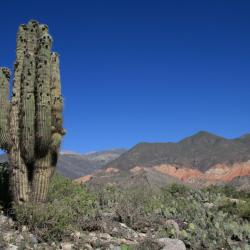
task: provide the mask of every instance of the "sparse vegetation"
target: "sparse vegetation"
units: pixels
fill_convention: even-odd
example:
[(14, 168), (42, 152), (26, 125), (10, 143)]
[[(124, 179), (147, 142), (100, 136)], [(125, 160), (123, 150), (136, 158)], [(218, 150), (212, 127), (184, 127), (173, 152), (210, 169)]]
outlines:
[(31, 231), (45, 241), (59, 241), (68, 237), (75, 230), (103, 231), (102, 223), (105, 219), (105, 213), (111, 213), (113, 223), (122, 222), (139, 233), (146, 233), (149, 239), (140, 245), (143, 246), (156, 244), (150, 241), (150, 237), (153, 233), (157, 237), (179, 238), (184, 242), (188, 249), (229, 249), (234, 248), (245, 249), (250, 243), (249, 205), (248, 194), (241, 192), (238, 197), (236, 190), (232, 190), (238, 198), (233, 201), (231, 196), (232, 192), (228, 193), (228, 187), (223, 188), (219, 187), (212, 187), (201, 190), (196, 190), (180, 185), (175, 184), (165, 188), (162, 191), (155, 193), (149, 190), (142, 190), (122, 191), (115, 188), (116, 187), (109, 186), (96, 193), (86, 191), (86, 187), (74, 184), (71, 181), (57, 175), (53, 179), (50, 188), (48, 202), (39, 206), (30, 203), (23, 207), (15, 207), (15, 212), (19, 225), (27, 225)]
[(23, 206), (16, 205), (14, 208), (14, 213), (16, 217), (17, 221), (20, 226), (27, 225), (30, 230), (41, 239), (47, 241), (59, 241), (68, 237), (75, 230), (80, 230), (85, 217), (86, 218), (96, 212), (96, 198), (91, 194), (87, 193), (85, 189), (69, 180), (57, 175), (55, 175), (51, 184), (47, 203), (43, 203), (39, 204), (30, 202)]

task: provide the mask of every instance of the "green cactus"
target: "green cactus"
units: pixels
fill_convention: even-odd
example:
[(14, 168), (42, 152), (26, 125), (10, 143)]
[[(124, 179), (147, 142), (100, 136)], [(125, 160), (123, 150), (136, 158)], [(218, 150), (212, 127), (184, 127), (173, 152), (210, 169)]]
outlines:
[(9, 102), (9, 91), (10, 71), (6, 68), (0, 68), (0, 147), (8, 153), (11, 173), (10, 178), (11, 187), (14, 201), (19, 204), (32, 200), (39, 202), (45, 201), (47, 195), (49, 182), (55, 168), (62, 137), (65, 133), (62, 124), (62, 116), (63, 100), (61, 94), (60, 74), (59, 65), (59, 55), (51, 51), (52, 43), (52, 39), (48, 32), (48, 26), (40, 24), (36, 21), (31, 20), (27, 25), (20, 25), (17, 36), (16, 60), (14, 70), (13, 91), (11, 102)]

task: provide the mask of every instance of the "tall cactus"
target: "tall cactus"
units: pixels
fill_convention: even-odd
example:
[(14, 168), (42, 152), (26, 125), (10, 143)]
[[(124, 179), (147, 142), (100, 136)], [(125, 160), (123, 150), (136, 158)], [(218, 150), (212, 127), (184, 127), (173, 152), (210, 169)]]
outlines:
[(65, 133), (62, 124), (62, 114), (63, 100), (61, 94), (60, 74), (59, 65), (59, 55), (51, 51), (52, 43), (52, 39), (48, 32), (48, 27), (32, 20), (26, 25), (21, 25), (18, 30), (17, 37), (16, 60), (14, 69), (13, 92), (11, 100), (9, 103), (9, 91), (10, 71), (6, 68), (0, 68), (0, 147), (8, 153), (11, 172), (11, 187), (14, 201), (19, 204), (32, 200), (39, 202), (45, 201), (48, 191), (49, 181), (54, 171), (57, 161), (58, 153), (62, 137)]

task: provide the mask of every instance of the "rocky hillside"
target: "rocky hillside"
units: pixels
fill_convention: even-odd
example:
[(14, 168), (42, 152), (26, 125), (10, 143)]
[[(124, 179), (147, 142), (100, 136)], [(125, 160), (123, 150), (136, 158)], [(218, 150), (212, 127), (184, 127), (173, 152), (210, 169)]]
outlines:
[(109, 163), (106, 167), (110, 167), (122, 169), (130, 169), (136, 166), (152, 166), (164, 164), (172, 164), (177, 165), (180, 167), (186, 167), (205, 171), (217, 164), (231, 164), (250, 160), (250, 134), (236, 139), (228, 139), (206, 132), (200, 132), (192, 136), (184, 139), (177, 143), (140, 143), (115, 160)]
[[(126, 182), (135, 184), (140, 175), (140, 181), (145, 174), (149, 182), (154, 186), (162, 186), (162, 183), (169, 184), (174, 180), (178, 182), (180, 181), (195, 186), (201, 186), (220, 183), (232, 183), (239, 188), (244, 184), (244, 187), (248, 187), (244, 178), (246, 176), (250, 176), (250, 135), (246, 135), (235, 139), (228, 139), (206, 132), (201, 132), (175, 143), (140, 143), (113, 161), (109, 163), (101, 170), (96, 171), (92, 174), (79, 179), (80, 182), (85, 182), (90, 180), (93, 185), (104, 183), (108, 181), (119, 185), (124, 177), (128, 178)], [(158, 174), (160, 178), (155, 178)]]
[[(108, 150), (104, 151), (96, 152), (85, 154), (80, 154), (72, 152), (62, 152), (60, 155), (59, 160), (57, 165), (57, 169), (58, 173), (68, 178), (73, 179), (78, 178), (84, 175), (87, 175), (102, 167), (109, 162), (116, 159), (117, 158), (123, 153), (127, 150), (123, 149), (111, 149), (113, 150)], [(0, 162), (8, 161), (6, 155), (0, 155)]]

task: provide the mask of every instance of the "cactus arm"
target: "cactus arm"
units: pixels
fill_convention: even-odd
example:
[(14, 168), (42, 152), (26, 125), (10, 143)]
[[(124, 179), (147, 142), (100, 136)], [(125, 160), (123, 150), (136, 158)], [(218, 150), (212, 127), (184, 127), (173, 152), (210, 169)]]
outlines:
[(0, 68), (0, 147), (4, 150), (8, 151), (10, 147), (10, 143), (9, 126), (9, 110), (10, 106), (9, 99), (9, 85), (10, 73), (9, 69), (5, 68)]
[(36, 93), (36, 109), (37, 113), (36, 118), (36, 144), (37, 154), (41, 157), (45, 156), (49, 150), (49, 146), (51, 138), (51, 105), (50, 82), (50, 67), (52, 39), (48, 33), (47, 26), (43, 25), (39, 25), (38, 53), (37, 58), (37, 70)]
[(12, 192), (14, 201), (19, 204), (25, 202), (29, 200), (29, 190), (30, 192), (28, 181), (28, 171), (21, 156), (20, 148), (19, 129), (19, 114), (21, 98), (21, 77), (23, 69), (24, 60), (24, 56), (26, 48), (26, 44), (27, 36), (26, 37), (27, 25), (21, 25), (18, 32), (17, 37), (16, 60), (14, 72), (13, 93), (11, 102), (10, 117), (10, 132), (11, 140), (12, 144), (9, 153), (9, 160), (12, 173), (10, 179)]
[(50, 83), (50, 87), (51, 109), (51, 133), (51, 137), (50, 148), (47, 155), (37, 160), (35, 164), (35, 169), (33, 183), (33, 188), (35, 202), (36, 201), (44, 202), (46, 198), (48, 193), (49, 181), (55, 170), (56, 165), (62, 137), (65, 133), (63, 129), (62, 122), (62, 113), (63, 103), (61, 93), (60, 71), (59, 68), (59, 56), (55, 53), (51, 53)]
[(29, 21), (27, 28), (27, 36), (26, 49), (24, 58), (23, 69), (21, 80), (21, 99), (20, 116), (21, 138), (21, 153), (24, 159), (26, 164), (29, 164), (33, 162), (35, 157), (35, 93), (34, 95), (35, 87), (34, 85), (35, 81), (35, 75), (36, 67), (35, 58), (35, 54), (37, 39), (37, 34), (38, 24), (34, 21)]
[(61, 92), (60, 68), (59, 61), (59, 57), (57, 53), (52, 53), (51, 58), (51, 93), (52, 115), (52, 135), (51, 146), (52, 152), (56, 152), (59, 150), (62, 138), (62, 137), (65, 133), (65, 131), (63, 128), (62, 109), (63, 111), (63, 100)]

